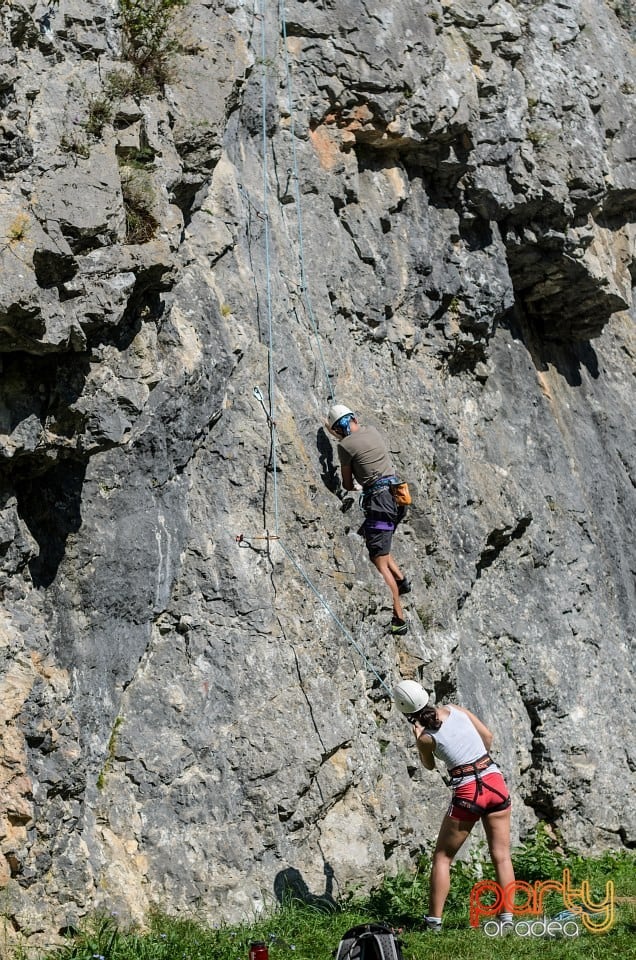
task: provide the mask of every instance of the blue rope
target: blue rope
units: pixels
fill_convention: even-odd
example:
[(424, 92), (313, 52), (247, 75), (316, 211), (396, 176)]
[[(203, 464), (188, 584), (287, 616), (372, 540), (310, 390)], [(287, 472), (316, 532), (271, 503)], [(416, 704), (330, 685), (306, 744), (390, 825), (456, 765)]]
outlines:
[(303, 578), (326, 610), (361, 657), (369, 669), (375, 676), (381, 685), (392, 698), (392, 692), (383, 679), (370, 662), (363, 650), (332, 609), (300, 565), (289, 551), (282, 540), (279, 540), (279, 544), (288, 558)]
[(300, 275), (301, 281), (301, 290), (309, 318), (311, 322), (331, 401), (334, 402), (335, 398), (330, 375), (326, 364), (316, 320), (314, 314), (308, 285), (306, 280), (300, 188), (300, 182), (296, 148), (291, 73), (287, 49), (286, 12), (284, 0), (280, 0), (280, 16), (284, 55), (286, 85), (288, 101), (288, 110), (290, 118), (290, 135), (292, 156), (294, 187), (297, 215)]
[[(353, 647), (390, 697), (392, 693), (385, 681), (375, 669), (360, 646), (335, 613), (301, 566), (287, 548), (279, 535), (279, 499), (277, 479), (277, 442), (274, 399), (275, 391), (274, 372), (270, 240), (268, 204), (268, 151), (266, 125), (267, 95), (266, 68), (265, 0), (260, 0), (262, 78), (262, 111), (263, 188), (264, 222), (268, 329), (269, 403), (268, 423), (271, 435), (275, 524), (274, 530), (281, 548)], [(298, 215), (299, 245), (299, 257), (302, 287), (308, 312), (312, 322), (332, 402), (334, 397), (329, 374), (325, 363), (318, 331), (310, 301), (305, 275), (298, 170), (294, 136), (290, 89), (291, 85), (289, 66), (286, 49), (286, 28), (284, 18), (284, 3), (281, 1), (281, 9), (290, 113), (295, 186)], [(254, 393), (259, 399), (260, 391), (254, 387)]]
[(265, 10), (265, 0), (261, 0), (260, 6), (261, 20), (262, 95), (262, 137), (263, 159), (263, 198), (264, 208), (267, 308), (268, 330), (268, 363), (269, 423), (271, 434), (272, 468), (273, 474), (274, 526), (275, 534), (279, 535), (279, 518), (277, 468), (277, 443), (275, 417), (274, 389), (273, 347), (272, 295), (271, 286), (270, 241), (268, 202), (268, 149), (266, 127), (267, 94)]

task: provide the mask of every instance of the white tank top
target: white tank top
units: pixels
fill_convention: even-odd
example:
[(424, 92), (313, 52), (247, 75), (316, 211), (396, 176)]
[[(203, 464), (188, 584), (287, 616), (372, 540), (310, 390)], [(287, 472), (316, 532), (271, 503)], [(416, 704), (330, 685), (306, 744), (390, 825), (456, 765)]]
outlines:
[[(447, 708), (450, 712), (449, 716), (443, 721), (439, 730), (428, 729), (424, 732), (434, 740), (434, 755), (444, 762), (449, 770), (457, 766), (473, 762), (488, 752), (482, 739), (469, 717), (449, 704)], [(487, 774), (499, 771), (495, 764), (487, 768)], [(468, 782), (475, 779), (475, 775), (466, 775), (461, 782)]]

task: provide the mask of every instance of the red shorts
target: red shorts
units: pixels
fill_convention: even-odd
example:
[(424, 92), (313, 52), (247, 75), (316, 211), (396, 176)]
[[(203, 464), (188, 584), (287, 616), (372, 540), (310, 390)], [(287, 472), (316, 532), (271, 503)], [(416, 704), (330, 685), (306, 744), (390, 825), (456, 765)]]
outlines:
[[(501, 772), (495, 772), (481, 777), (481, 787), (479, 791), (477, 780), (469, 781), (455, 789), (447, 813), (452, 819), (470, 822), (476, 822), (495, 808), (504, 809), (510, 805), (510, 796)], [(478, 806), (479, 810), (470, 810), (454, 802), (460, 798)]]

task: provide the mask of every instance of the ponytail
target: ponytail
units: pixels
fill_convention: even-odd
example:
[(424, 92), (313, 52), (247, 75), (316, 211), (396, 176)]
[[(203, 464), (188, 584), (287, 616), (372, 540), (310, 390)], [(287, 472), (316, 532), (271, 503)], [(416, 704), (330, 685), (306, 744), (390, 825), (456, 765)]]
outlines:
[(442, 722), (438, 717), (435, 707), (427, 705), (415, 714), (413, 715), (411, 719), (416, 720), (426, 728), (436, 731), (440, 729)]

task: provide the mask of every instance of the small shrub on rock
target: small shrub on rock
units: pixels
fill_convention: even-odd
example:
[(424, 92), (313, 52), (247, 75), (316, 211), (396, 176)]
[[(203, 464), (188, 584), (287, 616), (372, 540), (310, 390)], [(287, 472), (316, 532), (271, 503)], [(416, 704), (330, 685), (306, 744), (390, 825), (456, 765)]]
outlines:
[(140, 74), (152, 77), (157, 84), (162, 84), (167, 79), (169, 58), (178, 44), (172, 32), (172, 18), (177, 9), (185, 6), (188, 0), (120, 0), (124, 55), (134, 66)]
[(126, 217), (126, 242), (137, 244), (149, 241), (156, 233), (159, 223), (154, 214), (155, 200), (155, 188), (151, 177), (145, 170), (123, 167), (121, 174), (122, 192)]
[(88, 118), (85, 125), (86, 132), (97, 139), (101, 136), (104, 126), (112, 121), (113, 112), (111, 102), (104, 97), (94, 97), (89, 101), (88, 110)]

